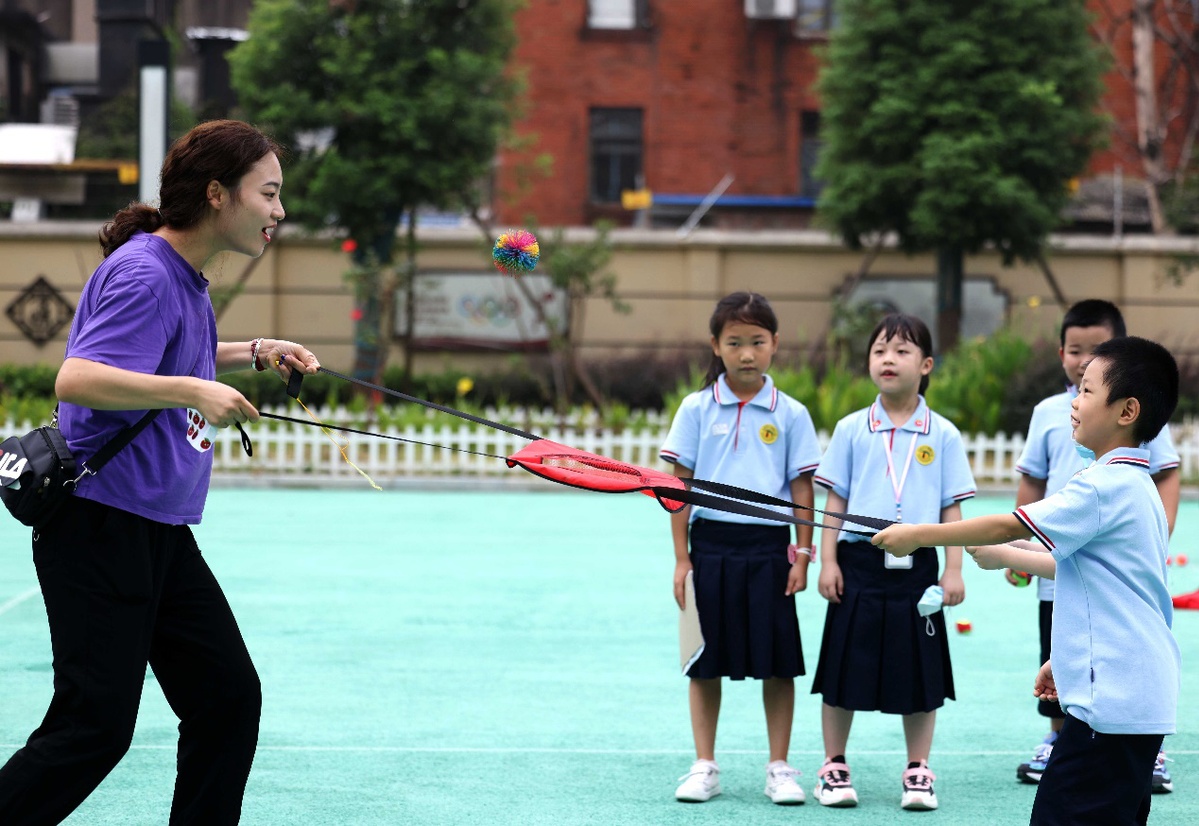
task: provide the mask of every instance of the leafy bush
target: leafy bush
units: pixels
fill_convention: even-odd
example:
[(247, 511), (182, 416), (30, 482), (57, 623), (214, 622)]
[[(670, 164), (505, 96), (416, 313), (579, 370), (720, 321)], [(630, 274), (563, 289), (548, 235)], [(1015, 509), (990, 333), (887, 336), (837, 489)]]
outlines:
[(59, 365), (43, 365), (21, 366), (0, 364), (0, 395), (53, 397), (55, 381)]
[[(1056, 355), (1056, 346), (1049, 343), (1030, 344), (1005, 329), (989, 337), (963, 343), (957, 350), (940, 358), (932, 374), (927, 397), (932, 408), (955, 423), (963, 433), (1025, 432), (1034, 405), (1061, 387), (1061, 367)], [(878, 391), (865, 370), (865, 357), (853, 358), (847, 349), (831, 341), (828, 348), (810, 355), (806, 364), (796, 366), (778, 357), (769, 372), (778, 388), (807, 406), (817, 430), (832, 431), (839, 419), (872, 403)], [(698, 372), (665, 399), (672, 415), (685, 395), (699, 388), (703, 374)]]
[[(18, 396), (9, 394), (0, 394), (0, 426), (9, 421), (18, 425), (27, 422), (37, 425), (49, 423), (54, 410), (56, 401), (53, 395)], [(2, 433), (0, 439), (14, 434), (8, 433)]]
[(1002, 330), (989, 337), (961, 343), (957, 349), (943, 357), (933, 371), (927, 394), (930, 407), (956, 424), (963, 433), (998, 433), (1003, 423), (1008, 383), (1026, 367), (1032, 355), (1032, 345), (1008, 330)]
[[(940, 359), (931, 377), (928, 398), (933, 409), (950, 419), (965, 433), (1024, 433), (1036, 402), (1060, 390), (1065, 383), (1055, 341), (1025, 342), (1010, 331), (1001, 331), (989, 338), (970, 341)], [(707, 365), (688, 355), (647, 353), (591, 363), (588, 370), (610, 401), (598, 418), (609, 427), (646, 427), (645, 410), (664, 410), (673, 415), (684, 397), (700, 388)], [(483, 416), (491, 406), (542, 410), (552, 404), (547, 358), (514, 355), (502, 368), (472, 374), (454, 367), (415, 377), (405, 393)], [(817, 430), (831, 431), (840, 418), (871, 403), (877, 392), (860, 358), (852, 360), (844, 348), (832, 347), (777, 358), (770, 372), (779, 389), (807, 405)], [(302, 398), (309, 407), (344, 406), (381, 427), (446, 421), (443, 414), (385, 395), (376, 409), (368, 414), (367, 398), (352, 385), (323, 374), (305, 378)], [(55, 402), (53, 389), (57, 367), (0, 365), (0, 420), (47, 422)], [(256, 374), (245, 371), (221, 376), (221, 380), (242, 391), (257, 407), (289, 405), (284, 384), (272, 373)], [(1199, 358), (1181, 362), (1180, 400), (1174, 421), (1199, 415)], [(385, 372), (384, 387), (403, 389), (403, 370), (395, 365)], [(576, 422), (592, 412), (589, 407), (577, 406), (567, 418)], [(469, 392), (460, 392), (459, 381), (470, 378)], [(508, 422), (529, 430), (529, 422)]]

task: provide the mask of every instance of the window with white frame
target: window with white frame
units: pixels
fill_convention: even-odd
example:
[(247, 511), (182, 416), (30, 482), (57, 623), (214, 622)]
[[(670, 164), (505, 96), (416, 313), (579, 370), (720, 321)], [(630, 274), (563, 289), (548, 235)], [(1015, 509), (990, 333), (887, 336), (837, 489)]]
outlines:
[(799, 0), (796, 21), (796, 33), (801, 36), (826, 36), (831, 30), (837, 26), (839, 16), (835, 9), (835, 0)]
[(638, 0), (588, 0), (588, 27), (592, 29), (607, 29), (624, 30), (636, 28), (638, 20)]
[(620, 202), (622, 190), (637, 188), (637, 182), (643, 171), (643, 146), (642, 127), (643, 113), (640, 108), (593, 108), (590, 112), (589, 134), (591, 170), (591, 200), (598, 203)]

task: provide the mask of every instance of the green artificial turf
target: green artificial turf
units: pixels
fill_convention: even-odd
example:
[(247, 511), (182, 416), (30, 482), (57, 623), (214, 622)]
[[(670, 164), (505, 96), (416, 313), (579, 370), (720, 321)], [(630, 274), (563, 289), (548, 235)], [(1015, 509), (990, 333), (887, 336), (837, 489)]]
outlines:
[[(894, 823), (900, 820), (996, 826), (1026, 823), (1036, 788), (1015, 782), (1015, 771), (1046, 731), (1030, 693), (1038, 658), (1036, 590), (1009, 587), (998, 574), (966, 565), (967, 600), (947, 618), (971, 620), (973, 631), (950, 640), (958, 698), (940, 711), (931, 762), (941, 809), (931, 814), (903, 813), (898, 807), (905, 756), (900, 718), (859, 713), (847, 750), (862, 804), (854, 810), (827, 810), (810, 801), (800, 809), (773, 806), (763, 794), (766, 736), (758, 683), (726, 683), (717, 745), (725, 794), (704, 805), (677, 804), (672, 791), (693, 758), (685, 679), (677, 673), (677, 612), (671, 594), (673, 559), (667, 514), (645, 496), (606, 496), (551, 487), (542, 492), (429, 492), (356, 490), (216, 489), (197, 540), (229, 596), (263, 680), (262, 735), (242, 814), (245, 824), (511, 824)], [(51, 695), (50, 646), (25, 530), (6, 516), (0, 528), (0, 748), (11, 753), (39, 722)], [(131, 752), (67, 824), (165, 824), (173, 781), (176, 722), (150, 675)], [(1199, 824), (1199, 612), (1179, 611), (1174, 622), (1184, 666), (1178, 734), (1166, 740), (1177, 792), (1155, 797), (1151, 824)], [(809, 794), (822, 758), (818, 698), (809, 694), (810, 676), (799, 679), (791, 760)], [(1173, 593), (1199, 589), (1199, 503), (1184, 501), (1171, 549), (1196, 561), (1171, 570)], [(825, 609), (812, 584), (797, 600), (807, 664), (814, 671)], [(1008, 509), (1010, 496), (966, 502), (966, 516)]]

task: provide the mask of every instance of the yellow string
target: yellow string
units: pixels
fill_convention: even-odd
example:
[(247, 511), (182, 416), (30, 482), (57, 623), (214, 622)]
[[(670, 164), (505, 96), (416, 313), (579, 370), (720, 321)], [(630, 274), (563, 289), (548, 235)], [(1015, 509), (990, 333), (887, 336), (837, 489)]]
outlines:
[(358, 466), (355, 462), (351, 460), (347, 453), (347, 446), (338, 442), (332, 431), (325, 427), (323, 423), (315, 416), (298, 397), (296, 400), (304, 410), (320, 427), (322, 431), (338, 449), (346, 463), (353, 467), (358, 473), (362, 475), (375, 490), (384, 490), (374, 482), (369, 475)]

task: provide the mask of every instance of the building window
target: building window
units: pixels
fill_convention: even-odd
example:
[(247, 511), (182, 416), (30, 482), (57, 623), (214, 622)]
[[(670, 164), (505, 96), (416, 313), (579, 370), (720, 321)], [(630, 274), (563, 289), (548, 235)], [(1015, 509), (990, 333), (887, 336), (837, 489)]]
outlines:
[(642, 110), (637, 108), (592, 108), (590, 115), (591, 199), (600, 203), (620, 202), (622, 189), (635, 189), (643, 167)]
[(638, 12), (639, 0), (588, 0), (588, 27), (594, 29), (632, 29), (638, 24)]
[(834, 28), (838, 25), (838, 16), (834, 9), (834, 0), (799, 0), (796, 22), (796, 34), (802, 37), (824, 37)]
[(823, 183), (815, 178), (813, 174), (822, 148), (822, 142), (819, 136), (820, 122), (820, 113), (816, 111), (803, 111), (801, 115), (800, 166), (800, 195), (804, 197), (817, 198), (823, 188)]

